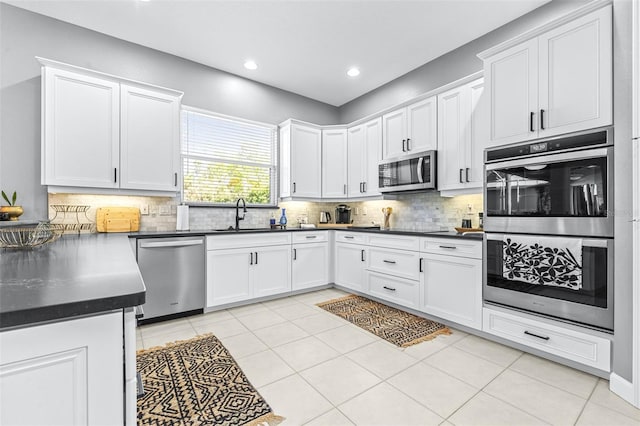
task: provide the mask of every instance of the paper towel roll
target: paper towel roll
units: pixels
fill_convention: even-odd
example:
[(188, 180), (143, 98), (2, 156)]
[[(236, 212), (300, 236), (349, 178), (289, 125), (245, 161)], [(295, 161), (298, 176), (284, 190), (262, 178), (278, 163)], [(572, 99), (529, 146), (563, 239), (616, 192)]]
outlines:
[(177, 208), (177, 216), (176, 231), (184, 231), (189, 230), (189, 205), (178, 205)]

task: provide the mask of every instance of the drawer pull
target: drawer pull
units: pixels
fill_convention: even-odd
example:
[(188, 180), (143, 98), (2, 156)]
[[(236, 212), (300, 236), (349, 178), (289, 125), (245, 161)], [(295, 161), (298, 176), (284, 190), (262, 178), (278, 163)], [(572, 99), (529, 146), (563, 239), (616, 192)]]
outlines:
[(314, 235), (315, 236), (306, 236), (306, 239), (314, 239), (318, 237)]
[(385, 263), (392, 264), (396, 264), (396, 261), (386, 260), (386, 259), (382, 261)]
[(455, 246), (451, 246), (441, 245), (438, 247), (445, 249), (454, 249), (458, 248)]
[(524, 334), (541, 339), (547, 341), (551, 338), (547, 336), (543, 336), (532, 333), (526, 330), (525, 329)]
[(419, 261), (419, 272), (424, 272), (423, 269), (423, 262), (424, 258), (420, 258)]
[(389, 287), (385, 286), (382, 287), (385, 289), (391, 291), (396, 291), (396, 289), (394, 288)]
[(297, 249), (294, 248), (293, 251), (293, 260), (297, 260)]
[(365, 260), (365, 251), (363, 248), (361, 251), (361, 261), (364, 262)]
[(344, 236), (345, 239), (354, 239), (354, 236)]

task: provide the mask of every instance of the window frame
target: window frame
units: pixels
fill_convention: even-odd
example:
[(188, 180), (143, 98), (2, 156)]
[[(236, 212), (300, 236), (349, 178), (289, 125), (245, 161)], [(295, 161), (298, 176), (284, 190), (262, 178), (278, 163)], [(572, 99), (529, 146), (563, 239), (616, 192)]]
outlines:
[[(236, 202), (224, 203), (205, 202), (185, 200), (184, 178), (185, 176), (185, 158), (196, 158), (199, 156), (190, 156), (186, 154), (184, 147), (184, 137), (185, 133), (182, 128), (183, 122), (183, 114), (194, 113), (212, 117), (266, 128), (273, 132), (273, 147), (271, 151), (271, 157), (270, 172), (273, 178), (270, 184), (270, 202), (267, 204), (261, 204), (247, 203), (246, 207), (256, 208), (273, 209), (278, 208), (279, 192), (279, 128), (277, 125), (272, 124), (219, 113), (208, 110), (190, 106), (182, 105), (180, 113), (180, 123), (181, 127), (180, 136), (180, 154), (181, 188), (180, 199), (181, 203), (194, 207), (221, 208), (236, 208)], [(222, 161), (221, 163), (229, 164), (248, 165), (255, 165), (255, 163), (234, 161)]]

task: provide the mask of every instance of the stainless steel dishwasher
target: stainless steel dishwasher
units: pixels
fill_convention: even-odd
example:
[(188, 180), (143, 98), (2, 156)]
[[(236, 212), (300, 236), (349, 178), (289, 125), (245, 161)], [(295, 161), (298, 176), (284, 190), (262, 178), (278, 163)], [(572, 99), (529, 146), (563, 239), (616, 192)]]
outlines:
[(205, 298), (205, 250), (204, 237), (180, 237), (161, 238), (138, 238), (137, 243), (137, 260), (146, 288), (146, 303), (142, 305), (144, 313), (140, 321), (145, 322), (154, 319), (158, 320), (164, 316), (202, 312)]

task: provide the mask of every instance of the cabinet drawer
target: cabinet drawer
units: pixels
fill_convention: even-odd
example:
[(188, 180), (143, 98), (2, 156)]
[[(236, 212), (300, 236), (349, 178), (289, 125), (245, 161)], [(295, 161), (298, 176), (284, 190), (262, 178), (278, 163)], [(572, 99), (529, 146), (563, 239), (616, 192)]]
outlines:
[(207, 235), (207, 250), (213, 250), (233, 248), (254, 247), (291, 244), (291, 232), (260, 232), (256, 233), (227, 234), (217, 235)]
[(458, 238), (421, 238), (420, 247), (420, 251), (425, 253), (444, 254), (454, 256), (482, 259), (482, 240), (472, 240), (462, 237)]
[(351, 232), (337, 231), (335, 236), (336, 242), (341, 242), (359, 244), (368, 244), (368, 235), (364, 233)]
[(505, 338), (509, 340), (605, 371), (610, 372), (610, 340), (605, 338), (550, 324), (526, 317), (487, 308), (483, 308), (483, 331)]
[(412, 280), (419, 280), (420, 276), (420, 257), (418, 252), (407, 251), (376, 247), (370, 247), (367, 266), (369, 270), (383, 273)]
[(294, 244), (303, 243), (311, 243), (324, 242), (328, 241), (328, 231), (311, 231), (307, 232), (303, 231), (292, 232), (292, 240)]
[(409, 308), (417, 308), (419, 299), (419, 282), (404, 279), (381, 274), (374, 272), (368, 272), (367, 276), (369, 291), (371, 295), (390, 301)]
[(420, 243), (418, 237), (412, 237), (396, 235), (380, 235), (372, 234), (369, 239), (369, 244), (373, 246), (391, 248), (405, 250), (419, 251)]

